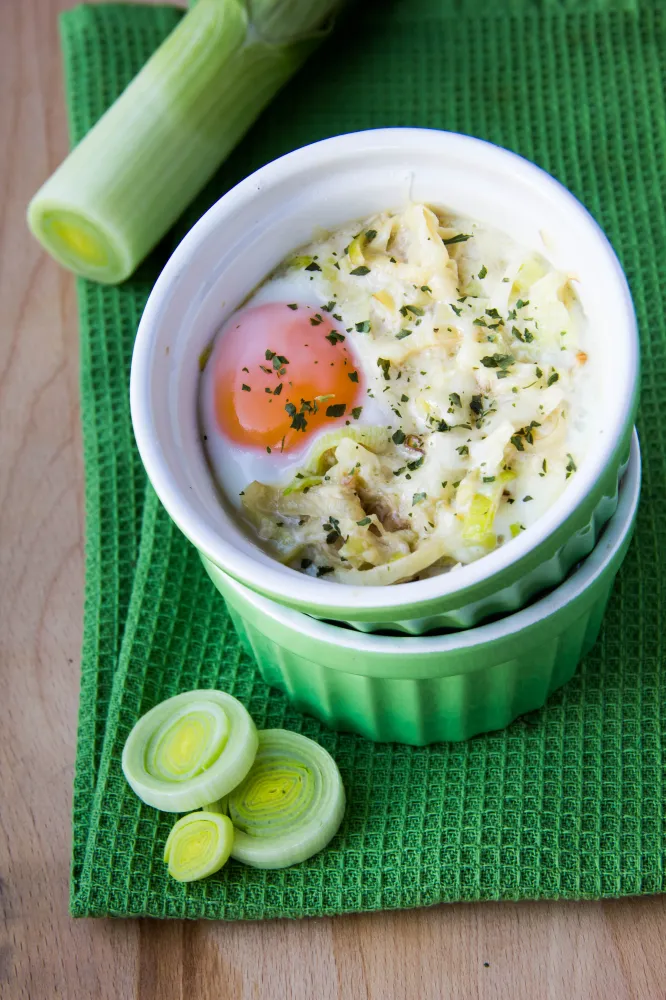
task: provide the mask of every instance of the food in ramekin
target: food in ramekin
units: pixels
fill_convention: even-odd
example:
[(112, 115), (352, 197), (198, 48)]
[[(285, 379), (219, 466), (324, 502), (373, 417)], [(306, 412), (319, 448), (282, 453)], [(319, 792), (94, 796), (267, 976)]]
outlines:
[(312, 243), (290, 255), (221, 329), (205, 361), (199, 406), (206, 450), (215, 479), (270, 553), (296, 570), (350, 584), (381, 585), (422, 578), (472, 562), (528, 529), (560, 495), (585, 455), (585, 319), (568, 274), (554, 269), (545, 257), (476, 222), (418, 203), (399, 212), (387, 211), (318, 236)]

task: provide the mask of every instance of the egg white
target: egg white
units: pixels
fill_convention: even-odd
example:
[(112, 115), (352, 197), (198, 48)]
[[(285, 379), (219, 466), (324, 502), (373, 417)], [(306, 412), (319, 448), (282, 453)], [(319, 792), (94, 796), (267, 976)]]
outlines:
[[(330, 432), (332, 428), (305, 435), (302, 448), (284, 453), (274, 450), (271, 454), (255, 447), (242, 447), (229, 440), (220, 429), (215, 416), (213, 371), (217, 354), (223, 350), (223, 338), (218, 335), (201, 378), (199, 415), (205, 451), (215, 480), (233, 506), (240, 511), (242, 494), (246, 485), (255, 480), (269, 485), (289, 482), (303, 465), (305, 457), (321, 435)], [(299, 271), (270, 279), (261, 286), (244, 305), (244, 308), (275, 302), (295, 303), (320, 308), (325, 303), (318, 291), (319, 281), (308, 272)], [(352, 423), (356, 426), (393, 426), (395, 421), (389, 407), (367, 396), (360, 401), (363, 408), (360, 418)], [(360, 357), (355, 356), (356, 365), (363, 370)]]

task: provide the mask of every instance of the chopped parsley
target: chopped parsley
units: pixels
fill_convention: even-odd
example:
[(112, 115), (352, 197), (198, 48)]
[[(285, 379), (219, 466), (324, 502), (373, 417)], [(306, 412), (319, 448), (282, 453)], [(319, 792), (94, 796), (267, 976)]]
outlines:
[(330, 516), (327, 523), (323, 523), (323, 529), (328, 532), (326, 539), (327, 544), (332, 544), (337, 541), (337, 539), (342, 537), (339, 526), (339, 522), (335, 517)]
[(323, 323), (323, 318), (320, 313), (316, 313), (315, 316), (310, 318), (310, 325), (317, 326)]
[(423, 285), (419, 287), (421, 291), (427, 293), (432, 293), (432, 289), (428, 286), (427, 285)]
[(296, 430), (300, 430), (304, 432), (307, 426), (307, 422), (305, 414), (307, 408), (310, 412), (312, 408), (310, 404), (302, 401), (301, 409), (299, 413), (293, 403), (287, 403), (285, 406), (285, 410), (292, 419), (291, 428)]
[(483, 264), (478, 274), (479, 279), (484, 279), (487, 275), (488, 271), (486, 266), (484, 265)]
[(527, 496), (523, 497), (523, 502), (528, 502), (532, 500), (533, 498), (533, 497), (529, 495), (525, 495)]
[(365, 238), (367, 242), (371, 242), (375, 239), (377, 235), (377, 230), (371, 229), (365, 232)]
[(330, 566), (321, 566), (317, 568), (317, 577), (321, 577), (330, 573), (334, 571), (334, 568)]
[(396, 335), (396, 339), (401, 340), (411, 335), (412, 331), (408, 329), (401, 329), (399, 333)]
[(322, 311), (331, 312), (333, 308), (334, 308), (336, 304), (335, 300), (330, 300), (326, 305), (322, 306)]
[(471, 238), (473, 234), (463, 234), (461, 233), (451, 237), (443, 239), (443, 244), (448, 246), (449, 245), (465, 242)]
[(471, 411), (478, 416), (482, 413), (483, 409), (483, 399), (482, 395), (473, 395), (471, 399), (470, 406)]
[(401, 314), (405, 317), (410, 313), (421, 318), (424, 314), (424, 310), (421, 308), (413, 305), (405, 304), (399, 310)]
[(370, 273), (370, 268), (364, 265), (360, 265), (362, 266), (357, 267), (350, 271), (350, 274), (356, 276), (364, 276)]
[(345, 412), (346, 408), (346, 404), (343, 403), (339, 404), (334, 404), (327, 407), (326, 412), (326, 416), (334, 418), (342, 416)]
[(363, 407), (354, 407), (351, 412), (354, 419), (357, 420), (360, 418), (362, 411)]
[(342, 342), (346, 339), (344, 334), (342, 334), (332, 329), (325, 337), (333, 346), (338, 342)]
[(243, 383), (242, 386), (242, 391), (245, 391), (250, 392), (251, 390), (250, 386), (247, 386), (249, 385)]
[(362, 519), (356, 522), (358, 526), (365, 526), (371, 523), (371, 517), (367, 516)]
[(481, 363), (484, 367), (489, 368), (505, 370), (515, 363), (515, 360), (512, 355), (495, 353), (494, 355), (481, 358)]
[(423, 465), (424, 460), (424, 456), (422, 454), (418, 459), (408, 463), (407, 467), (408, 467), (410, 471), (414, 471)]
[(412, 506), (416, 505), (424, 500), (427, 496), (427, 492), (418, 492), (413, 495), (412, 500)]
[(576, 470), (577, 472), (577, 467), (571, 454), (567, 453), (568, 463), (566, 467), (566, 476), (567, 480)]
[(364, 320), (366, 321), (359, 322), (355, 324), (355, 328), (358, 332), (362, 333), (366, 333), (370, 332), (370, 320)]
[(549, 377), (547, 381), (547, 386), (549, 387), (559, 381), (559, 374), (554, 370)]
[(390, 368), (390, 359), (378, 358), (377, 361), (377, 366), (381, 368), (383, 373), (383, 376), (386, 381), (390, 381), (390, 376), (389, 372)]
[(511, 442), (518, 451), (524, 451), (523, 439), (529, 443), (530, 445), (534, 443), (533, 429), (541, 426), (539, 422), (532, 420), (529, 425), (520, 429), (510, 438)]
[(459, 446), (456, 450), (460, 456), (465, 456), (469, 455), (469, 448), (467, 444)]
[(526, 307), (528, 304), (529, 306), (529, 300), (527, 300), (523, 301), (522, 299), (518, 299), (515, 305), (515, 309), (519, 310)]
[(450, 307), (455, 313), (458, 316), (460, 316), (462, 312), (462, 309), (456, 306), (452, 303), (449, 303)]
[(531, 343), (534, 339), (534, 335), (530, 331), (526, 330), (522, 332), (514, 325), (512, 328), (512, 334), (519, 340), (524, 343)]
[(484, 483), (491, 483), (495, 481), (496, 477), (494, 476), (485, 476), (481, 478)]
[(452, 405), (455, 406), (461, 407), (461, 399), (459, 394), (455, 392), (449, 394), (449, 399)]
[(351, 371), (353, 372), (348, 372), (348, 376), (351, 381), (355, 383), (359, 383), (359, 379), (358, 372), (356, 371)]
[(392, 439), (395, 444), (398, 445), (402, 444), (405, 440), (406, 436), (402, 430), (398, 428), (392, 436)]
[(305, 267), (305, 270), (313, 272), (321, 271), (320, 265), (314, 261), (313, 261)]

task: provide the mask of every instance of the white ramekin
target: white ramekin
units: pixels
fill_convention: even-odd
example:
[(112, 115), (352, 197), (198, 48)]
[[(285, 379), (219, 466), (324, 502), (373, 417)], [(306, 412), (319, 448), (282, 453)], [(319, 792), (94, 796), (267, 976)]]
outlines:
[[(615, 254), (599, 227), (579, 202), (553, 178), (523, 158), (483, 141), (458, 134), (418, 129), (385, 129), (339, 136), (299, 149), (263, 167), (221, 198), (192, 229), (171, 257), (152, 291), (137, 333), (131, 376), (131, 408), (136, 440), (150, 480), (170, 516), (206, 559), (252, 589), (305, 612), (342, 621), (390, 622), (458, 611), (496, 595), (503, 590), (520, 592), (519, 600), (529, 599), (532, 576), (545, 561), (554, 561), (563, 575), (571, 567), (561, 555), (570, 536), (591, 530), (594, 537), (612, 511), (619, 470), (628, 453), (638, 382), (638, 339), (629, 289)], [(221, 324), (253, 288), (292, 249), (312, 238), (314, 227), (328, 228), (388, 207), (400, 208), (411, 198), (450, 208), (505, 231), (520, 243), (541, 251), (554, 265), (577, 276), (577, 290), (588, 320), (588, 354), (593, 386), (589, 403), (591, 438), (589, 453), (562, 496), (535, 525), (491, 554), (452, 573), (386, 588), (347, 586), (306, 576), (279, 564), (257, 545), (230, 509), (221, 502), (205, 461), (196, 414), (200, 356)]]

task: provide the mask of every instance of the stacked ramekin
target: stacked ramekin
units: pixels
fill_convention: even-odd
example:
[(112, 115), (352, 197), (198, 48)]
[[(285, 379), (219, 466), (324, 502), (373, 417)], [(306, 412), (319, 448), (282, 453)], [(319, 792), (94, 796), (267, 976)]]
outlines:
[[(335, 728), (359, 732), (373, 739), (419, 744), (459, 739), (507, 725), (517, 715), (542, 706), (549, 693), (572, 677), (580, 658), (595, 640), (614, 578), (629, 544), (640, 488), (640, 455), (633, 429), (638, 387), (638, 340), (631, 298), (622, 270), (602, 231), (573, 195), (539, 168), (499, 147), (462, 135), (417, 129), (389, 129), (339, 136), (299, 150), (263, 167), (223, 197), (194, 227), (175, 252), (153, 289), (138, 331), (132, 367), (131, 400), (135, 435), (149, 478), (170, 516), (196, 547), (267, 681), (286, 691), (295, 704)], [(199, 358), (221, 323), (289, 251), (310, 239), (315, 226), (328, 228), (410, 200), (445, 205), (503, 231), (525, 246), (539, 246), (555, 266), (573, 274), (587, 321), (588, 363), (595, 367), (589, 452), (559, 500), (532, 527), (484, 558), (450, 573), (390, 587), (353, 587), (300, 574), (276, 562), (251, 539), (236, 516), (220, 500), (205, 459), (197, 419)]]

